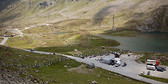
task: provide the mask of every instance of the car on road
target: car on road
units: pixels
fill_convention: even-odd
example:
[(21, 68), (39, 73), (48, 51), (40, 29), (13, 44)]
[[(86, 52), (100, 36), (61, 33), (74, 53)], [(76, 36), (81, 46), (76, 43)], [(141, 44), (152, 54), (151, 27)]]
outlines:
[(53, 55), (58, 55), (58, 53), (53, 53)]
[(33, 50), (35, 49), (30, 49), (31, 52), (35, 51)]

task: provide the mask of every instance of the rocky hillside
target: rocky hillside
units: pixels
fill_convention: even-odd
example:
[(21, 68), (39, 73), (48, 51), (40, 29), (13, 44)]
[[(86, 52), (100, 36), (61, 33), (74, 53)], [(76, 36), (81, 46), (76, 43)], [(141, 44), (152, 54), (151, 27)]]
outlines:
[[(34, 25), (41, 24), (62, 23), (73, 20), (77, 20), (74, 25), (76, 25), (82, 29), (86, 29), (85, 25), (90, 25), (86, 28), (88, 29), (99, 29), (101, 28), (107, 30), (112, 28), (113, 19), (113, 15), (114, 13), (115, 21), (115, 25), (113, 25), (117, 28), (121, 28), (136, 29), (143, 31), (153, 31), (168, 32), (168, 0), (1, 0), (0, 3), (1, 7), (0, 8), (0, 28), (1, 30), (12, 29), (20, 29)], [(83, 24), (81, 26), (77, 23), (82, 21), (78, 21), (81, 20), (86, 22), (83, 23), (79, 23), (79, 24)]]

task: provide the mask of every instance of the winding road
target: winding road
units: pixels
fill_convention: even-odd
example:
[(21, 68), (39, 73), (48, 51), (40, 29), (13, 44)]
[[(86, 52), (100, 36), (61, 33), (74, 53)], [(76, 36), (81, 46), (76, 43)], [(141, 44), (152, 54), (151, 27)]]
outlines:
[[(56, 53), (56, 54), (64, 56), (75, 60), (79, 62), (86, 63), (86, 64), (93, 63), (96, 65), (94, 66), (100, 67), (106, 70), (121, 74), (128, 77), (141, 81), (148, 83), (155, 84), (168, 84), (166, 83), (165, 83), (157, 81), (143, 77), (142, 77), (138, 75), (139, 71), (138, 73), (133, 73), (128, 70), (126, 70), (122, 67), (115, 67), (105, 64), (99, 62), (94, 59), (96, 58), (87, 58), (83, 59), (81, 58), (68, 55), (60, 54), (61, 53)], [(35, 51), (31, 51), (26, 49), (22, 49), (25, 51), (34, 53), (47, 54), (54, 54), (50, 52)], [(0, 44), (2, 45), (6, 44), (5, 43), (8, 39), (8, 37), (3, 37), (4, 39)], [(129, 60), (130, 61), (132, 60), (134, 63), (139, 64), (135, 62), (134, 59), (134, 58), (135, 57), (131, 57), (129, 58), (133, 58), (133, 59)], [(133, 69), (137, 72), (136, 70), (140, 70), (138, 68), (137, 69)], [(124, 57), (126, 57), (125, 55)], [(130, 64), (132, 64), (131, 62)]]

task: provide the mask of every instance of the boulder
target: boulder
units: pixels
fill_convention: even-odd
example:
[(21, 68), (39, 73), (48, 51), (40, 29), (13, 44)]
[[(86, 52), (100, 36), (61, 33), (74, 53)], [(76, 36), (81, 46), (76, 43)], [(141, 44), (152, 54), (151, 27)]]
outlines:
[(65, 65), (64, 64), (64, 68), (67, 68), (69, 66)]
[(96, 81), (92, 81), (91, 84), (98, 84), (98, 82)]
[(91, 64), (87, 64), (86, 68), (90, 69), (95, 68), (95, 64), (93, 63), (89, 63)]

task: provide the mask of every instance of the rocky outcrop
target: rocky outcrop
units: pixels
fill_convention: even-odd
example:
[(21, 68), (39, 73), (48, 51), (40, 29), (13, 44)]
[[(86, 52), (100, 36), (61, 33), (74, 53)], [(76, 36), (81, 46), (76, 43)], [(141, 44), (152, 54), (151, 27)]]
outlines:
[(151, 12), (153, 13), (149, 14), (151, 15), (149, 18), (144, 21), (143, 21), (142, 25), (138, 26), (136, 26), (137, 29), (143, 31), (151, 31), (164, 32), (168, 32), (168, 5), (164, 5), (162, 6), (161, 6), (157, 9)]
[(153, 17), (154, 21), (152, 25), (150, 26), (157, 28), (156, 30), (162, 32), (168, 32), (168, 5), (164, 5), (158, 8), (158, 9), (154, 11)]
[(21, 74), (15, 71), (13, 71), (6, 69), (5, 69), (1, 67), (0, 68), (0, 84), (26, 84), (24, 83), (28, 84), (32, 84), (33, 83), (29, 77), (23, 78), (18, 74)]

